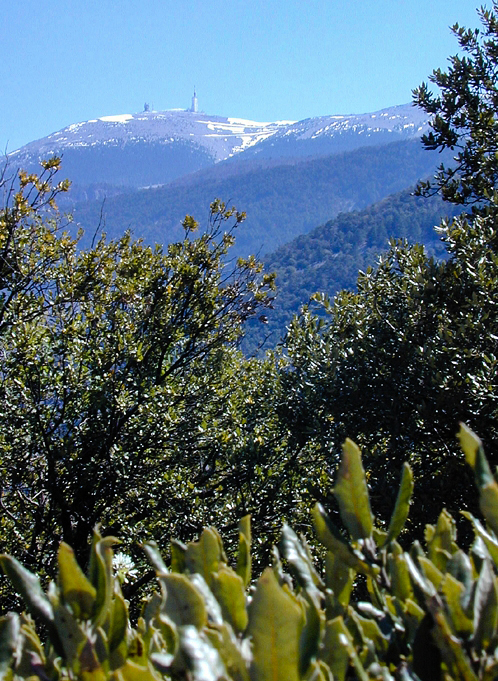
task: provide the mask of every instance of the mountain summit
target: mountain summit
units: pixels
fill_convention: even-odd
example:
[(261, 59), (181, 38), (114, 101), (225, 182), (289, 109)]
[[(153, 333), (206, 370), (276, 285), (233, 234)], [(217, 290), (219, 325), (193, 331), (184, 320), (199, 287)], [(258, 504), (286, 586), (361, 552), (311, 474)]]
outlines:
[(33, 169), (40, 160), (56, 155), (64, 156), (64, 173), (78, 185), (105, 184), (132, 187), (140, 187), (168, 183), (175, 179), (230, 158), (267, 158), (317, 156), (419, 136), (428, 128), (427, 116), (410, 105), (401, 105), (370, 114), (324, 116), (298, 121), (257, 122), (249, 120), (211, 115), (193, 110), (143, 111), (139, 113), (112, 115), (73, 124), (46, 137), (28, 144), (9, 155), (10, 162), (27, 170)]

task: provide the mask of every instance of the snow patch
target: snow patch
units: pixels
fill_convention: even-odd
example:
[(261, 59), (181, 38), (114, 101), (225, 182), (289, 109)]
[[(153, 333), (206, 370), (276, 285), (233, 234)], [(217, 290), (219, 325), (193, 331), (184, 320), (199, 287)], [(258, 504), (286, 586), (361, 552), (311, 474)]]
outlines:
[(120, 115), (108, 116), (100, 117), (99, 120), (105, 122), (110, 122), (125, 123), (130, 120), (133, 119), (133, 116), (129, 114), (122, 114)]

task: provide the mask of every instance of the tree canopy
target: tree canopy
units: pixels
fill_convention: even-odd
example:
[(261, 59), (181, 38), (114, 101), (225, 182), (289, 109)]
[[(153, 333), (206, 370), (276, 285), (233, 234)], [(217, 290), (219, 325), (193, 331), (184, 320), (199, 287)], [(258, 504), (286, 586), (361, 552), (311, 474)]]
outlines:
[[(3, 179), (9, 197), (0, 215), (0, 350), (1, 354), (0, 473), (2, 481), (2, 544), (35, 568), (50, 572), (59, 540), (71, 543), (78, 555), (85, 555), (93, 527), (100, 522), (125, 538), (132, 528), (136, 541), (146, 531), (156, 536), (191, 535), (225, 506), (231, 508), (228, 498), (215, 504), (216, 490), (244, 484), (233, 469), (237, 461), (220, 463), (220, 444), (229, 425), (235, 429), (229, 376), (242, 360), (235, 350), (245, 322), (272, 302), (273, 279), (254, 258), (232, 262), (226, 256), (244, 215), (218, 202), (212, 203), (210, 225), (196, 238), (197, 222), (190, 216), (184, 219), (185, 239), (165, 249), (148, 247), (128, 234), (110, 242), (102, 236), (92, 248), (81, 250), (56, 209), (54, 200), (67, 184), (53, 184), (59, 161), (46, 162), (41, 176), (20, 174), (17, 183)], [(250, 390), (259, 390), (257, 380)]]
[(414, 103), (433, 116), (430, 132), (422, 138), (427, 150), (457, 150), (450, 167), (442, 163), (434, 179), (420, 184), (418, 192), (425, 194), (438, 190), (445, 200), (458, 204), (472, 205), (474, 213), (482, 212), (498, 204), (497, 188), (498, 176), (498, 71), (497, 67), (498, 55), (498, 2), (493, 0), (493, 10), (482, 8), (478, 11), (483, 28), (469, 29), (456, 24), (451, 28), (457, 39), (463, 55), (454, 55), (449, 58), (450, 65), (447, 71), (436, 69), (428, 79), (438, 87), (438, 94), (432, 93), (426, 83), (414, 90)]
[(459, 459), (454, 437), (459, 420), (468, 423), (485, 439), (492, 463), (498, 465), (498, 197), (497, 128), (498, 3), (493, 3), (494, 11), (480, 10), (484, 34), (457, 26), (453, 28), (466, 57), (452, 56), (448, 72), (435, 71), (431, 79), (441, 90), (434, 96), (424, 84), (414, 92), (415, 102), (434, 115), (431, 132), (422, 139), (428, 149), (458, 149), (452, 167), (441, 166), (434, 180), (419, 184), (418, 194), (428, 195), (438, 192), (452, 204), (472, 206), (468, 213), (442, 223), (439, 232), (447, 251), (447, 259), (429, 258), (423, 247), (395, 240), (376, 266), (359, 274), (357, 292), (342, 292), (332, 301), (325, 296), (316, 296), (321, 314), (309, 308), (293, 321), (285, 344), (291, 365), (285, 376), (292, 409), (284, 408), (291, 432), (300, 440), (314, 439), (333, 450), (348, 436), (364, 445), (370, 485), (383, 517), (389, 518), (389, 492), (408, 452), (417, 480), (416, 511), (412, 516), (413, 527), (421, 538), (428, 515), (435, 518), (442, 504), (453, 510), (462, 506), (464, 492), (469, 483)]

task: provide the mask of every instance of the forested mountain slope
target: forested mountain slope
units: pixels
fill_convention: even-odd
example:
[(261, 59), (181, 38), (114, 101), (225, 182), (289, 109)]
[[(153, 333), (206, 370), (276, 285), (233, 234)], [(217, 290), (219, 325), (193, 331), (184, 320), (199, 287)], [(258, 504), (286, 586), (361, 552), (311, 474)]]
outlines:
[(74, 212), (76, 222), (84, 227), (90, 238), (103, 213), (105, 230), (110, 237), (121, 235), (126, 229), (132, 229), (135, 236), (143, 237), (148, 243), (168, 243), (182, 237), (181, 221), (186, 214), (193, 214), (203, 227), (207, 218), (210, 204), (216, 197), (246, 212), (248, 217), (237, 239), (236, 254), (244, 256), (255, 253), (268, 253), (342, 212), (361, 209), (413, 184), (418, 180), (432, 174), (441, 156), (424, 151), (418, 139), (394, 143), (380, 147), (366, 147), (350, 152), (289, 164), (288, 160), (282, 165), (252, 169), (240, 175), (234, 174), (220, 178), (218, 166), (212, 179), (208, 171), (203, 171), (200, 177), (193, 175), (190, 180), (162, 187), (138, 191), (109, 198), (104, 205), (99, 201), (76, 205)]
[(424, 244), (429, 252), (438, 257), (445, 256), (445, 250), (434, 227), (439, 224), (442, 218), (454, 216), (460, 212), (458, 208), (442, 201), (439, 197), (425, 198), (413, 196), (412, 190), (408, 189), (391, 196), (363, 210), (341, 214), (305, 235), (301, 235), (265, 258), (266, 269), (277, 273), (277, 297), (274, 303), (274, 310), (268, 314), (268, 323), (263, 326), (255, 320), (251, 323), (245, 342), (246, 351), (251, 352), (268, 335), (268, 347), (278, 342), (291, 318), (309, 299), (312, 294), (318, 291), (333, 295), (343, 289), (354, 289), (359, 270), (364, 270), (375, 262), (380, 253), (386, 250), (390, 238), (400, 238)]

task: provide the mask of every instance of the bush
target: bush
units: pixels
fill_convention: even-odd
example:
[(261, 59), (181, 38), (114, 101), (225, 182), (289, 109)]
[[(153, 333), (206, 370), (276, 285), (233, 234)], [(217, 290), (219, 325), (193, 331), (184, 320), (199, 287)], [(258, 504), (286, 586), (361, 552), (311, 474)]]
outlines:
[[(319, 504), (312, 510), (317, 537), (326, 550), (323, 571), (315, 568), (306, 540), (284, 524), (279, 550), (275, 549), (273, 562), (251, 588), (250, 530), (248, 517), (240, 521), (237, 569), (229, 568), (219, 534), (212, 528), (205, 529), (197, 543), (173, 543), (171, 565), (167, 568), (155, 544), (143, 546), (156, 572), (160, 590), (148, 598), (136, 626), (132, 628), (120, 587), (126, 577), (126, 561), (113, 571), (113, 538), (95, 533), (87, 576), (81, 571), (69, 546), (61, 544), (58, 555), (59, 579), (43, 594), (36, 577), (9, 556), (0, 557), (1, 565), (22, 596), (32, 616), (11, 613), (0, 619), (0, 678), (5, 679), (70, 679), (126, 681), (172, 679), (213, 680), (286, 680), (366, 679), (415, 681), (495, 679), (498, 672), (498, 582), (495, 572), (498, 566), (498, 485), (492, 476), (479, 439), (463, 425), (459, 436), (467, 461), (473, 470), (487, 527), (468, 513), (476, 538), (468, 555), (457, 546), (453, 519), (444, 509), (435, 525), (426, 525), (426, 551), (416, 541), (406, 553), (397, 541), (408, 515), (413, 486), (411, 468), (405, 465), (395, 507), (387, 532), (375, 528), (360, 453), (354, 442), (346, 441), (334, 487), (348, 539), (334, 526)], [(351, 596), (356, 577), (364, 579), (366, 599), (354, 601)], [(46, 630), (46, 641), (42, 645), (34, 619)], [(284, 571), (283, 558), (290, 574)]]

